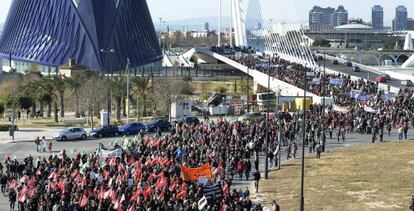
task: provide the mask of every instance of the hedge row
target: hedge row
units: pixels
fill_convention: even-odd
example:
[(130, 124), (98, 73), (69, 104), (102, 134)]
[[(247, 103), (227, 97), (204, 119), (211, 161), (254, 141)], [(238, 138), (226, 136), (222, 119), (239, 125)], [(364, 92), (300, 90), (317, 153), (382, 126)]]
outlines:
[[(12, 128), (12, 125), (0, 125), (0, 131), (4, 131), (2, 132), (6, 131), (9, 131), (10, 128)], [(14, 126), (16, 131), (18, 130), (17, 126), (16, 125)]]

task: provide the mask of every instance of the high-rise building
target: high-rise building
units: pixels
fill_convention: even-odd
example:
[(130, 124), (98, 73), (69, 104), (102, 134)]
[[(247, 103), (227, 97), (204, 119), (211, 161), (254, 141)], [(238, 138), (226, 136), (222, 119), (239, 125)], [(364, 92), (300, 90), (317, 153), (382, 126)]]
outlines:
[(408, 14), (407, 9), (405, 6), (399, 5), (396, 9), (396, 13), (395, 18), (393, 21), (393, 30), (396, 31), (400, 31), (407, 30)]
[(413, 31), (414, 29), (414, 19), (412, 18), (408, 18), (407, 25), (407, 30)]
[(318, 6), (314, 6), (312, 10), (310, 10), (309, 15), (309, 26), (311, 31), (320, 31), (332, 29), (336, 26), (347, 24), (348, 20), (348, 12), (343, 6), (339, 6), (338, 9), (334, 10), (336, 9), (331, 7), (323, 8)]
[(371, 22), (372, 20), (372, 26), (374, 30), (383, 30), (384, 28), (384, 11), (382, 6), (380, 5), (374, 5), (374, 7), (372, 7), (372, 17)]
[(336, 18), (336, 26), (344, 25), (348, 23), (348, 12), (341, 4), (341, 7), (340, 5), (336, 11), (336, 13), (335, 16), (336, 14), (335, 20)]

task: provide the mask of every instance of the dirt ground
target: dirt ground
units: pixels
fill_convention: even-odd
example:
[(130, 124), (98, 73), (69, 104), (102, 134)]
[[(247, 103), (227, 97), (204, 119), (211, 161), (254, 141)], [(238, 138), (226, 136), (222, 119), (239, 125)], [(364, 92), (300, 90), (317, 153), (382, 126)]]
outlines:
[[(322, 154), (322, 159), (317, 159), (313, 156), (305, 158), (305, 210), (333, 210), (337, 211), (360, 210), (408, 210), (411, 197), (414, 193), (414, 141), (409, 142), (396, 142), (382, 143), (363, 146), (339, 149)], [(280, 171), (274, 171), (269, 174), (269, 180), (261, 180), (260, 190), (263, 201), (268, 205), (274, 200), (278, 202), (282, 210), (299, 210), (301, 165), (301, 159), (296, 159), (284, 163)]]

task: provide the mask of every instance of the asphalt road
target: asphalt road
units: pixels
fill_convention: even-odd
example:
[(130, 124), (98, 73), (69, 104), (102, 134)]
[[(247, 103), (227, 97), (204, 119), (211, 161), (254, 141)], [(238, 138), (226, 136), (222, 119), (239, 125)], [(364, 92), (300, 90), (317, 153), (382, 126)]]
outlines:
[[(5, 143), (7, 142), (0, 143), (0, 159), (7, 153), (12, 159), (15, 155), (19, 161), (30, 154), (36, 159), (39, 156), (49, 156), (56, 152), (56, 154), (64, 149), (67, 151), (69, 156), (73, 156), (70, 152), (75, 146), (78, 152), (85, 150), (85, 152), (91, 152), (95, 151), (99, 143), (103, 143), (106, 147), (114, 138), (105, 138), (103, 139), (90, 139), (82, 141), (53, 142), (53, 152), (43, 153), (37, 153), (33, 141), (18, 141), (14, 143)], [(346, 135), (346, 142), (337, 142), (336, 139), (331, 139), (327, 138), (327, 142), (326, 149), (330, 150), (342, 147), (357, 146), (371, 143), (371, 135), (365, 135), (352, 133)], [(247, 181), (238, 179), (238, 176), (235, 176), (234, 184), (233, 188), (245, 190), (247, 187), (254, 194), (253, 184), (252, 180)], [(0, 210), (8, 210), (8, 199), (5, 197), (0, 195)], [(262, 177), (264, 180), (264, 165), (265, 167), (264, 155), (263, 154), (259, 156), (260, 158), (260, 162), (259, 169), (263, 176)], [(395, 130), (393, 130), (391, 136), (385, 135), (384, 137), (386, 141), (397, 140), (397, 135)], [(301, 140), (297, 140), (298, 148), (297, 158), (301, 158)], [(286, 155), (285, 148), (282, 148), (281, 159), (282, 162), (286, 161)], [(409, 138), (414, 138), (414, 129), (409, 129)], [(253, 197), (254, 201), (260, 200), (260, 189), (259, 194)], [(307, 146), (305, 149), (306, 155), (309, 150)], [(323, 153), (322, 158), (323, 160)]]
[[(339, 63), (338, 65), (332, 65), (332, 60), (327, 59), (326, 64), (326, 68), (334, 70), (345, 74), (362, 78), (368, 80), (375, 81), (375, 78), (380, 75), (369, 71), (361, 67), (360, 68), (360, 72), (353, 72), (351, 67), (346, 66), (346, 64)], [(384, 83), (394, 87), (401, 88), (401, 81), (396, 79), (390, 78), (392, 79)], [(320, 66), (323, 67), (323, 61), (316, 62), (322, 65)]]

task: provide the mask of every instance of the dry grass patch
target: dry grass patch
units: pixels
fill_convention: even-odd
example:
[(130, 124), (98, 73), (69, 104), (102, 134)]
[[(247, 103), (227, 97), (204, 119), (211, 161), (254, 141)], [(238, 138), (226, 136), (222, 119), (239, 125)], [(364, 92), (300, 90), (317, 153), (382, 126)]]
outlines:
[[(356, 147), (346, 148), (331, 151), (322, 155), (322, 159), (315, 159), (313, 155), (305, 160), (305, 206), (306, 210), (384, 210), (407, 210), (411, 196), (414, 192), (414, 142), (393, 142), (389, 143), (375, 144)], [(299, 206), (300, 184), (300, 166), (301, 162), (299, 159), (285, 163), (280, 171), (274, 171), (269, 174), (269, 181), (262, 180), (260, 189), (265, 203), (270, 203), (275, 198), (281, 206), (282, 210), (298, 210)]]

